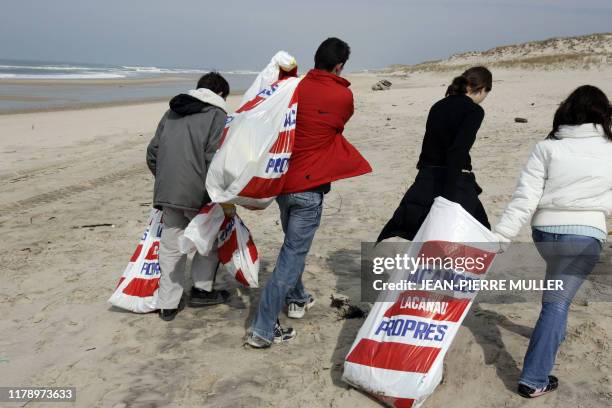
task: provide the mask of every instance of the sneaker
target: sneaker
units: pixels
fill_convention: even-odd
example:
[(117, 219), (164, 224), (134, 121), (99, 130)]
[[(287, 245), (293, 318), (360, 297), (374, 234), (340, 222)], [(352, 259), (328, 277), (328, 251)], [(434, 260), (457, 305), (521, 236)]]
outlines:
[(293, 301), (288, 304), (288, 318), (299, 319), (303, 318), (306, 312), (315, 305), (315, 299), (310, 295), (307, 302), (301, 302)]
[(553, 391), (558, 388), (558, 378), (554, 376), (550, 375), (548, 376), (549, 382), (545, 387), (539, 388), (533, 388), (524, 384), (519, 383), (518, 388), (518, 394), (526, 398), (535, 398), (544, 395)]
[(190, 307), (202, 307), (215, 305), (219, 304), (226, 303), (230, 297), (230, 293), (226, 290), (218, 290), (206, 291), (192, 286), (188, 305)]
[(158, 313), (160, 318), (165, 321), (171, 321), (175, 318), (178, 313), (179, 309), (177, 308), (175, 309), (159, 309)]
[(246, 339), (244, 344), (257, 349), (269, 348), (271, 346), (271, 342), (253, 333), (249, 333)]
[(274, 328), (274, 338), (273, 342), (278, 344), (292, 340), (296, 337), (297, 333), (292, 327), (290, 327), (283, 329), (280, 324), (278, 319)]

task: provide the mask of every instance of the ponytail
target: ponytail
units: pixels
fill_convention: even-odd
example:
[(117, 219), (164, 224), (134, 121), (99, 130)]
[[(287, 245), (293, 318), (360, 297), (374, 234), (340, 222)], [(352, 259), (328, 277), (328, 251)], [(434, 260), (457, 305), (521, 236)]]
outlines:
[(446, 96), (453, 95), (464, 95), (468, 93), (468, 91), (474, 92), (478, 92), (483, 89), (487, 92), (490, 92), (492, 88), (492, 73), (485, 67), (480, 66), (470, 68), (467, 70), (460, 76), (454, 78), (451, 84), (447, 89)]
[(463, 75), (454, 78), (451, 84), (447, 89), (445, 96), (454, 95), (458, 95), (467, 94), (468, 80)]

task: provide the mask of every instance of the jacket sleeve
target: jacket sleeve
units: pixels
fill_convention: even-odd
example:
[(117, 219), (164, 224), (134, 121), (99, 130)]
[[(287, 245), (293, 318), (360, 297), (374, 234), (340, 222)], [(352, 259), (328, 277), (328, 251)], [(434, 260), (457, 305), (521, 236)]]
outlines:
[(146, 160), (148, 168), (154, 176), (156, 175), (157, 157), (158, 150), (159, 146), (159, 142), (168, 114), (166, 113), (162, 118), (159, 123), (156, 131), (154, 136), (151, 140), (147, 148)]
[(516, 236), (524, 224), (528, 222), (535, 211), (543, 194), (545, 184), (547, 176), (546, 154), (542, 148), (541, 144), (537, 144), (532, 153), (519, 179), (517, 187), (498, 224), (494, 227), (494, 231), (510, 239)]
[(347, 105), (348, 109), (347, 116), (345, 122), (345, 126), (352, 116), (353, 116), (354, 112), (354, 97), (352, 91), (349, 90), (349, 95), (347, 98), (348, 102)]
[(219, 111), (215, 113), (212, 121), (208, 138), (205, 147), (205, 161), (206, 169), (208, 169), (214, 155), (218, 149), (222, 136), (224, 129), (227, 116), (224, 112)]
[(444, 190), (443, 196), (452, 201), (457, 201), (458, 190), (457, 185), (460, 174), (467, 164), (469, 153), (475, 141), (477, 133), (484, 118), (484, 110), (479, 107), (467, 113), (460, 126), (460, 129), (456, 135), (453, 144), (447, 149), (447, 167)]

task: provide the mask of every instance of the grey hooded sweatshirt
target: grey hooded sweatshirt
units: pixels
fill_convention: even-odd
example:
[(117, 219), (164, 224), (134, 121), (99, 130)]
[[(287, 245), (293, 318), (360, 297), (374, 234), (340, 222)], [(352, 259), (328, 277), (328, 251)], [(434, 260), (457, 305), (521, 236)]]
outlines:
[(224, 99), (208, 89), (201, 88), (175, 97), (170, 101), (170, 108), (164, 115), (159, 123), (156, 133), (148, 145), (146, 159), (148, 167), (155, 177), (153, 204), (155, 208), (169, 207), (179, 209), (197, 211), (210, 200), (205, 188), (206, 177), (209, 165), (218, 147), (225, 124), (227, 110)]

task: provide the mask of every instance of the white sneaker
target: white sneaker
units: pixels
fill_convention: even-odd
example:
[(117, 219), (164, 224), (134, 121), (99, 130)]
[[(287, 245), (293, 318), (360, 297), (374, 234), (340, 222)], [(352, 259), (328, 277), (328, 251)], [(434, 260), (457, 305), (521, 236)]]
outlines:
[(303, 318), (306, 312), (315, 305), (315, 300), (311, 295), (307, 302), (292, 302), (288, 304), (288, 318), (299, 319)]

